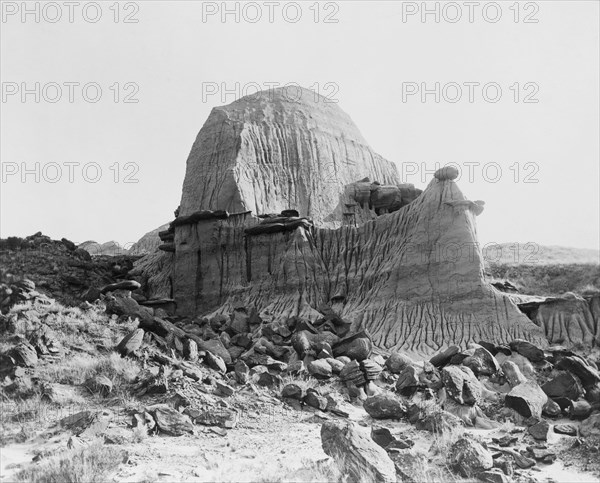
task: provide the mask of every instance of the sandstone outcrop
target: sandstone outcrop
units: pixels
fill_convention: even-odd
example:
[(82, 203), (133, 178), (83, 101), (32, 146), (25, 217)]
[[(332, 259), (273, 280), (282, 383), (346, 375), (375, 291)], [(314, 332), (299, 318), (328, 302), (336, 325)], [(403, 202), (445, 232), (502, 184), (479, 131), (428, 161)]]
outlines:
[(289, 208), (297, 210), (301, 215), (313, 218), (316, 222), (342, 220), (343, 209), (339, 204), (339, 195), (345, 186), (367, 177), (383, 184), (398, 185), (399, 179), (396, 166), (373, 151), (352, 121), (337, 105), (307, 89), (299, 89), (297, 93), (284, 89), (275, 89), (242, 98), (229, 105), (214, 108), (197, 137), (188, 158), (180, 209), (182, 217), (200, 210), (226, 210), (231, 213), (251, 211), (255, 214), (278, 213)]

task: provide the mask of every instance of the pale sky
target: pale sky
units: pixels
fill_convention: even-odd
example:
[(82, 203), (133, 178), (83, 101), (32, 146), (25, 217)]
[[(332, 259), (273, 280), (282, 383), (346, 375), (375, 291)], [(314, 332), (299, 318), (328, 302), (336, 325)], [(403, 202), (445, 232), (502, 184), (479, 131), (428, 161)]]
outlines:
[[(21, 2), (2, 2), (1, 47), (2, 112), (1, 117), (1, 237), (28, 235), (40, 230), (54, 238), (66, 237), (76, 242), (116, 240), (122, 244), (134, 242), (144, 233), (172, 219), (180, 199), (187, 155), (212, 107), (233, 102), (241, 93), (288, 83), (311, 87), (334, 99), (350, 115), (374, 150), (399, 165), (406, 181), (424, 188), (437, 164), (456, 163), (465, 169), (458, 185), (469, 199), (486, 201), (486, 209), (478, 219), (480, 242), (513, 242), (599, 248), (599, 1), (563, 1), (499, 2), (501, 17), (490, 2), (481, 2), (470, 23), (466, 2), (439, 3), (439, 24), (431, 13), (422, 21), (419, 2), (274, 2), (227, 3), (233, 13), (222, 21), (221, 2), (122, 2), (116, 10), (113, 1), (99, 3), (100, 20), (92, 23), (99, 9), (85, 1), (74, 7), (72, 24), (66, 2), (26, 3), (33, 12), (22, 18)], [(430, 93), (422, 103), (419, 93), (407, 95), (414, 87), (432, 89), (440, 83), (440, 103)], [(457, 84), (462, 90), (462, 99), (452, 104)], [(39, 83), (40, 102), (35, 102), (35, 82)], [(22, 101), (22, 88), (33, 90)], [(103, 89), (96, 103), (96, 85)], [(473, 102), (469, 102), (469, 82), (472, 86)], [(32, 171), (22, 179), (22, 167)], [(72, 88), (73, 102), (69, 102), (69, 82)], [(437, 2), (426, 2), (433, 12)]]

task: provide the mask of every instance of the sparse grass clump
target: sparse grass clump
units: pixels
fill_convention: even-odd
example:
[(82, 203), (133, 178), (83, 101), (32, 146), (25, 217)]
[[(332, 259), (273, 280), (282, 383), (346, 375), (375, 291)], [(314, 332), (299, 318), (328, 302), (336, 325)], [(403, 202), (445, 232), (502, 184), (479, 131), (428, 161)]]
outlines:
[(108, 480), (108, 476), (123, 462), (124, 453), (110, 446), (104, 446), (101, 442), (96, 442), (87, 447), (82, 449), (64, 452), (59, 455), (46, 459), (21, 471), (16, 475), (17, 481), (43, 483), (102, 483)]
[(283, 382), (282, 387), (288, 384), (294, 384), (302, 388), (304, 392), (311, 388), (315, 388), (319, 386), (319, 382), (313, 377), (307, 374), (301, 374), (295, 375), (289, 374), (283, 377)]
[(115, 352), (99, 355), (79, 354), (67, 359), (38, 368), (38, 377), (43, 381), (74, 385), (81, 385), (89, 378), (96, 375), (101, 375), (110, 379), (113, 384), (113, 392), (117, 393), (122, 390), (135, 379), (140, 370), (139, 363), (133, 359), (123, 358)]

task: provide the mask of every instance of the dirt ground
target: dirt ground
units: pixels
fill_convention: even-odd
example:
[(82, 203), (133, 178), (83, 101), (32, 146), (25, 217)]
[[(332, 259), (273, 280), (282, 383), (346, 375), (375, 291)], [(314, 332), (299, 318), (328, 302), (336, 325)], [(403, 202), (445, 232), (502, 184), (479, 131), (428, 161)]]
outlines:
[[(112, 482), (196, 482), (219, 481), (225, 482), (290, 481), (326, 481), (334, 464), (322, 450), (320, 432), (321, 425), (326, 419), (336, 417), (313, 409), (298, 411), (271, 397), (261, 396), (248, 401), (247, 410), (242, 413), (235, 428), (227, 430), (214, 427), (196, 426), (196, 434), (177, 437), (151, 435), (141, 442), (124, 444), (119, 447), (127, 452), (127, 461), (119, 465), (111, 477)], [(548, 445), (558, 453), (559, 459), (551, 465), (538, 464), (534, 469), (521, 471), (522, 475), (532, 477), (541, 482), (578, 483), (599, 481), (593, 473), (581, 471), (582, 460), (575, 461), (566, 450), (572, 446), (576, 439), (550, 432)], [(13, 481), (14, 475), (22, 465), (27, 465), (36, 454), (65, 446), (68, 435), (61, 433), (49, 439), (40, 436), (31, 443), (10, 445), (0, 449), (1, 461), (1, 483)], [(361, 408), (355, 407), (349, 418), (367, 427), (387, 427), (393, 433), (414, 441), (413, 451), (429, 455), (435, 438), (429, 432), (416, 430), (412, 425), (402, 421), (374, 421)], [(485, 441), (490, 443), (492, 438), (507, 434), (512, 428), (502, 427), (494, 430), (466, 430)], [(444, 454), (431, 457), (431, 464), (443, 464)], [(559, 448), (565, 449), (565, 458), (561, 459)]]

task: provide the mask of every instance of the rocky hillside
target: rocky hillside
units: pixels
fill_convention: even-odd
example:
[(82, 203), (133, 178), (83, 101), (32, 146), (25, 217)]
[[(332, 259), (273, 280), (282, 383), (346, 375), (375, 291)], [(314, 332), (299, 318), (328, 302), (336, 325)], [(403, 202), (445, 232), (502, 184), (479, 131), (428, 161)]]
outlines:
[(261, 318), (254, 310), (239, 306), (229, 313), (201, 319), (180, 318), (162, 308), (142, 307), (137, 302), (141, 284), (129, 279), (105, 287), (68, 307), (39, 292), (34, 282), (22, 278), (6, 284), (0, 320), (0, 396), (2, 400), (2, 476), (9, 481), (239, 481), (416, 481), (494, 482), (591, 481), (600, 477), (600, 378), (598, 358), (552, 346), (545, 350), (524, 340), (512, 339), (501, 346), (482, 340), (467, 347), (447, 346), (430, 358), (413, 358), (401, 350), (378, 356), (367, 332), (349, 334), (349, 325), (332, 313), (323, 314), (315, 324), (297, 317), (278, 324)]
[(136, 257), (101, 255), (93, 257), (85, 249), (78, 247), (72, 242), (64, 238), (60, 241), (53, 240), (39, 232), (26, 238), (14, 237), (0, 240), (0, 282), (26, 278), (32, 280), (41, 292), (49, 295), (64, 303), (72, 303), (80, 299), (90, 287), (100, 287), (122, 279), (133, 266)]

